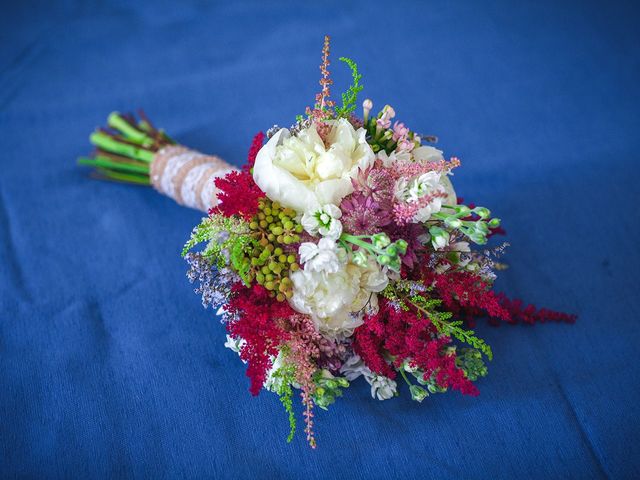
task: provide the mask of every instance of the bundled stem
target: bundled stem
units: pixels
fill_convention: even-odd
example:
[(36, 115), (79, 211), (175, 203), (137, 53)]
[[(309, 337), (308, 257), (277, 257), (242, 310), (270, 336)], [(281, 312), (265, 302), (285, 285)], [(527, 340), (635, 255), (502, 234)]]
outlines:
[(98, 128), (90, 135), (90, 141), (96, 148), (91, 156), (78, 158), (78, 164), (95, 167), (94, 177), (133, 184), (150, 185), (149, 173), (151, 164), (156, 153), (162, 148), (176, 143), (161, 129), (157, 129), (140, 109), (138, 121), (133, 114), (121, 114), (115, 111), (109, 115), (107, 122), (108, 128)]

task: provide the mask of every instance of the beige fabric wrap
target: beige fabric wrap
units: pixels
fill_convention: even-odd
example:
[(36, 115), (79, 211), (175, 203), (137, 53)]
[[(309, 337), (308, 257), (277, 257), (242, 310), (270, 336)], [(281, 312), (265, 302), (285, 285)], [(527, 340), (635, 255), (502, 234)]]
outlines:
[(152, 186), (161, 193), (170, 197), (180, 204), (206, 212), (218, 203), (217, 196), (218, 191), (214, 183), (215, 178), (221, 177), (232, 171), (237, 169), (216, 156), (205, 155), (182, 146), (168, 146), (157, 152), (151, 164), (150, 171), (150, 178)]

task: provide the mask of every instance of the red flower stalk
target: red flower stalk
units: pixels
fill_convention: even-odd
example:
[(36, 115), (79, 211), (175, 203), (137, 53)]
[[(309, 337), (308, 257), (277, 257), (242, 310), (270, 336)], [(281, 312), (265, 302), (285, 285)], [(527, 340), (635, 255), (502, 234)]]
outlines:
[(237, 283), (232, 288), (231, 297), (224, 309), (235, 319), (227, 324), (227, 330), (231, 336), (244, 339), (246, 343), (241, 347), (240, 357), (248, 363), (246, 374), (251, 379), (250, 392), (254, 395), (258, 395), (266, 379), (266, 375), (272, 365), (271, 356), (275, 356), (279, 353), (277, 347), (288, 339), (288, 334), (278, 326), (277, 319), (290, 317), (294, 312), (286, 302), (280, 302), (269, 296), (269, 292), (264, 288), (257, 285), (248, 290), (242, 283)]
[(446, 309), (463, 319), (471, 326), (475, 326), (475, 320), (480, 317), (488, 317), (491, 324), (496, 325), (501, 321), (511, 324), (524, 323), (531, 324), (551, 321), (573, 323), (577, 319), (575, 315), (555, 311), (545, 308), (538, 308), (531, 304), (526, 305), (519, 299), (511, 300), (503, 293), (496, 294), (489, 284), (476, 275), (470, 272), (447, 272), (443, 274), (427, 274), (426, 278), (433, 284)]
[(217, 196), (219, 200), (219, 205), (209, 210), (209, 214), (221, 214), (228, 217), (235, 215), (240, 215), (246, 220), (250, 219), (258, 212), (258, 201), (265, 196), (258, 186), (254, 182), (251, 171), (254, 164), (258, 152), (262, 146), (264, 139), (264, 135), (261, 131), (254, 138), (249, 151), (247, 163), (243, 167), (241, 171), (233, 171), (223, 177), (215, 179), (215, 184), (219, 191)]
[(386, 300), (382, 300), (378, 314), (367, 318), (364, 324), (354, 331), (354, 349), (373, 372), (395, 379), (396, 373), (386, 359), (387, 353), (394, 357), (394, 364), (397, 369), (407, 360), (424, 371), (424, 378), (428, 379), (434, 376), (437, 384), (442, 387), (455, 389), (464, 394), (477, 395), (478, 390), (459, 368), (455, 365), (456, 355), (445, 351), (445, 347), (450, 344), (450, 338), (445, 336), (438, 337), (436, 328), (426, 316), (419, 317), (412, 311), (397, 310)]

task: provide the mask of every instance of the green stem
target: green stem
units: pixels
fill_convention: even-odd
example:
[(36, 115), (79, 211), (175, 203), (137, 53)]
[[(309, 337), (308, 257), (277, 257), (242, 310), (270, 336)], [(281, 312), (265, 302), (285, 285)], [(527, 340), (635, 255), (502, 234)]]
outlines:
[(108, 118), (108, 125), (124, 134), (127, 139), (145, 146), (149, 146), (153, 144), (153, 139), (147, 136), (144, 132), (139, 130), (130, 124), (120, 116), (118, 112), (112, 112)]
[(401, 366), (398, 371), (399, 371), (404, 380), (410, 387), (413, 385), (409, 380), (405, 373), (403, 368)]
[(101, 168), (97, 168), (97, 172), (106, 178), (117, 181), (142, 185), (150, 185), (150, 181), (148, 177), (143, 176), (132, 173), (126, 173), (118, 172), (107, 169)]
[(98, 147), (104, 150), (124, 156), (149, 163), (153, 161), (154, 157), (154, 153), (143, 148), (139, 148), (129, 144), (121, 143), (103, 132), (98, 131), (91, 134), (90, 139), (91, 142)]
[(361, 247), (371, 252), (379, 254), (384, 254), (384, 251), (380, 250), (376, 248), (371, 244), (360, 239), (359, 237), (348, 234), (342, 234), (340, 239), (353, 244)]
[(95, 158), (82, 157), (78, 159), (77, 163), (80, 165), (84, 165), (124, 171), (125, 172), (131, 172), (149, 175), (149, 165), (145, 164), (137, 165), (132, 163), (116, 162), (106, 157), (100, 156), (93, 157)]

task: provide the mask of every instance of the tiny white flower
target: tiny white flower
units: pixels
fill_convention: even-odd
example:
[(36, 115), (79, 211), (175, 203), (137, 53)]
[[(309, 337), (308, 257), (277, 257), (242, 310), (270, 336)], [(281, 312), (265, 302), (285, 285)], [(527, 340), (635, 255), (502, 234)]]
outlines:
[(402, 177), (396, 182), (395, 189), (395, 194), (397, 198), (403, 202), (412, 203), (420, 201), (423, 197), (430, 196), (435, 196), (425, 205), (419, 209), (413, 220), (414, 222), (419, 223), (427, 221), (433, 213), (439, 212), (442, 207), (442, 199), (439, 195), (447, 193), (445, 187), (441, 181), (441, 174), (434, 171), (430, 171), (421, 175), (411, 178)]
[(342, 214), (341, 210), (336, 206), (332, 204), (326, 204), (319, 209), (305, 213), (302, 217), (301, 222), (306, 231), (310, 234), (315, 236), (317, 234), (336, 240), (342, 235), (342, 225), (340, 221)]
[(273, 392), (277, 392), (282, 385), (282, 378), (273, 376), (283, 365), (284, 363), (284, 357), (280, 351), (275, 358), (271, 357), (272, 362), (272, 366), (268, 372), (263, 386), (266, 389)]
[(371, 396), (380, 400), (386, 400), (391, 398), (397, 393), (397, 383), (393, 380), (387, 377), (379, 375), (371, 371), (357, 354), (354, 354), (343, 363), (340, 372), (344, 375), (347, 380), (352, 381), (362, 375), (371, 386)]
[(324, 236), (317, 244), (310, 242), (305, 242), (301, 244), (298, 251), (301, 263), (305, 265), (305, 270), (313, 272), (319, 272), (334, 273), (338, 271), (346, 260), (346, 253), (343, 248), (337, 246), (334, 240)]
[[(394, 397), (397, 391), (397, 383), (390, 378), (375, 374), (374, 375), (370, 382), (371, 388), (371, 394), (373, 398), (377, 398), (379, 400), (386, 400)], [(370, 380), (366, 377), (365, 377), (368, 381)]]
[[(226, 341), (224, 345), (227, 349), (228, 348), (240, 356), (240, 349), (245, 345), (246, 341), (241, 338), (235, 338), (227, 334), (226, 337)], [(247, 361), (242, 360), (244, 364)]]

